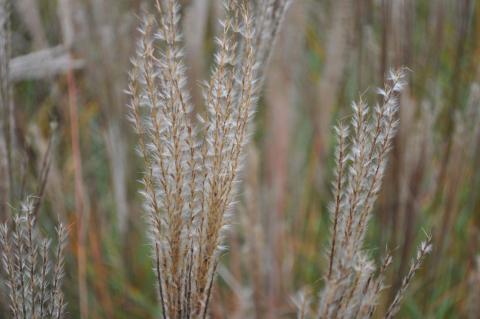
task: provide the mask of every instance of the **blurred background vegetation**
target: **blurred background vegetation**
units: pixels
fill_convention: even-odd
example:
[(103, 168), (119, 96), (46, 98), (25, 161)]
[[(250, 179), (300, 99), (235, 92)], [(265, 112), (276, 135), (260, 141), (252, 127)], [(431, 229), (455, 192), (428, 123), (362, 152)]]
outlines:
[[(476, 0), (293, 0), (274, 51), (256, 118), (254, 141), (248, 151), (239, 200), (228, 242), (228, 252), (223, 256), (212, 304), (212, 318), (294, 318), (293, 296), (302, 289), (314, 295), (321, 288), (329, 226), (327, 205), (331, 199), (330, 185), (333, 165), (333, 125), (348, 115), (350, 102), (362, 95), (371, 100), (389, 68), (408, 66), (409, 87), (401, 98), (400, 130), (395, 140), (383, 186), (368, 233), (366, 249), (375, 257), (390, 248), (395, 259), (386, 279), (392, 289), (387, 289), (380, 306), (387, 305), (407, 268), (409, 260), (425, 231), (433, 235), (434, 250), (415, 278), (399, 317), (404, 318), (478, 318), (480, 311), (480, 266), (476, 262), (480, 247), (480, 10)], [(142, 10), (151, 10), (153, 0), (14, 0), (11, 4), (11, 44), (0, 58), (10, 66), (0, 77), (2, 83), (0, 157), (0, 217), (3, 221), (12, 216), (27, 193), (41, 196), (40, 222), (45, 233), (51, 233), (58, 218), (70, 226), (65, 290), (68, 318), (153, 318), (159, 315), (144, 217), (139, 193), (142, 164), (135, 152), (136, 139), (126, 119), (126, 89), (130, 58), (138, 35), (136, 30)], [(221, 0), (183, 0), (183, 24), (192, 99), (201, 106), (200, 82), (208, 75), (213, 43), (222, 11)], [(0, 318), (7, 318), (8, 298), (2, 297)]]

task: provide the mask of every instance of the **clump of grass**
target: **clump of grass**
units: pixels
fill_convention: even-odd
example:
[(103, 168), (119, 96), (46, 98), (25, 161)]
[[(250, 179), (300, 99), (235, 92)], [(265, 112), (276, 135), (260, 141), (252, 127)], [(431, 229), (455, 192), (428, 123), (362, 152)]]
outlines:
[(50, 256), (51, 240), (43, 239), (36, 227), (34, 199), (30, 198), (22, 203), (20, 214), (14, 217), (12, 229), (5, 223), (0, 226), (0, 246), (2, 253), (2, 265), (6, 278), (6, 284), (10, 301), (10, 310), (14, 319), (26, 318), (49, 319), (54, 318), (58, 319), (63, 318), (65, 307), (64, 297), (62, 291), (62, 283), (64, 275), (64, 250), (67, 238), (66, 228), (60, 223), (56, 229), (58, 244), (54, 254), (56, 258), (52, 260)]
[(157, 15), (147, 17), (140, 29), (142, 36), (130, 76), (131, 80), (129, 87), (131, 119), (140, 138), (139, 151), (144, 160), (146, 170), (143, 178), (145, 206), (150, 222), (158, 287), (158, 293), (164, 318), (193, 318), (206, 317), (219, 255), (224, 249), (222, 245), (224, 231), (228, 226), (228, 220), (234, 205), (235, 191), (243, 159), (243, 149), (249, 138), (250, 119), (254, 113), (263, 72), (270, 50), (288, 1), (284, 0), (271, 0), (260, 3), (255, 19), (248, 2), (229, 0), (225, 2), (226, 15), (221, 23), (222, 31), (216, 41), (217, 47), (210, 80), (204, 84), (204, 99), (206, 114), (197, 116), (197, 121), (192, 120), (193, 107), (187, 90), (181, 33), (179, 29), (180, 7), (176, 0), (167, 0), (156, 3)]
[[(328, 267), (325, 278), (325, 286), (321, 294), (317, 318), (371, 318), (375, 311), (379, 295), (384, 288), (383, 282), (385, 273), (393, 258), (387, 254), (378, 270), (363, 249), (363, 242), (374, 204), (380, 189), (389, 151), (398, 126), (397, 113), (399, 108), (398, 97), (405, 85), (405, 76), (403, 70), (390, 72), (384, 88), (378, 90), (381, 100), (375, 107), (369, 107), (362, 99), (352, 105), (353, 114), (350, 128), (340, 123), (336, 128), (336, 132), (338, 144), (336, 152), (336, 178), (334, 182), (334, 200), (330, 207), (332, 222), (330, 247), (328, 253)], [(385, 314), (385, 318), (393, 318), (399, 310), (399, 305), (412, 278), (431, 249), (431, 239), (429, 235), (427, 240), (421, 244), (416, 256), (393, 301)]]

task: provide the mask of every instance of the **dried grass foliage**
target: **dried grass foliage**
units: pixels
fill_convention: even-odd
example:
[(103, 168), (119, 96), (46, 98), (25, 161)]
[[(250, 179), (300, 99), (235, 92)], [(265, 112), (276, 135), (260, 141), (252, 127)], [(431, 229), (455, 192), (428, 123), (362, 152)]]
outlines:
[(0, 225), (0, 242), (2, 265), (6, 278), (5, 282), (8, 292), (12, 317), (16, 319), (25, 318), (35, 318), (39, 319), (53, 318), (60, 319), (64, 317), (66, 304), (62, 290), (62, 284), (64, 276), (64, 251), (67, 240), (67, 230), (61, 223), (56, 227), (57, 241), (57, 247), (51, 247), (51, 240), (42, 237), (36, 224), (35, 209), (36, 200), (29, 198), (23, 202), (20, 212), (14, 217), (11, 227), (7, 223)]
[[(155, 12), (145, 15), (139, 30), (140, 36), (132, 62), (127, 92), (130, 98), (129, 117), (138, 136), (137, 150), (142, 159), (144, 172), (141, 179), (144, 211), (148, 223), (158, 298), (163, 318), (206, 318), (210, 315), (216, 273), (229, 278), (230, 272), (219, 263), (219, 258), (226, 250), (226, 233), (231, 226), (242, 169), (246, 163), (244, 151), (250, 140), (252, 121), (260, 95), (271, 51), (289, 1), (285, 0), (248, 1), (226, 0), (209, 78), (200, 85), (203, 96), (191, 98), (182, 25), (181, 8), (178, 0), (155, 0)], [(333, 199), (329, 207), (331, 229), (322, 288), (318, 297), (313, 298), (307, 289), (294, 298), (298, 318), (370, 318), (374, 316), (395, 317), (415, 274), (433, 247), (430, 234), (420, 245), (403, 278), (392, 293), (391, 304), (377, 312), (380, 297), (386, 288), (385, 278), (393, 257), (387, 252), (378, 266), (364, 247), (368, 224), (381, 187), (390, 151), (398, 129), (399, 98), (406, 85), (405, 69), (389, 72), (384, 88), (377, 90), (379, 102), (372, 107), (362, 99), (352, 104), (351, 123), (339, 123), (335, 130), (337, 142), (335, 178), (333, 182)], [(14, 217), (12, 229), (5, 223), (0, 229), (1, 253), (13, 318), (62, 318), (66, 309), (62, 289), (66, 230), (61, 224), (57, 229), (58, 247), (50, 250), (50, 241), (43, 239), (36, 225), (37, 201), (26, 200), (19, 215)], [(261, 264), (265, 248), (257, 210), (259, 194), (247, 193), (247, 227), (251, 227), (246, 245), (250, 250), (253, 293), (239, 285), (232, 276), (229, 284), (235, 288), (241, 302), (251, 302), (258, 318), (264, 313), (265, 291), (262, 281), (266, 267)], [(76, 88), (73, 69), (83, 67), (83, 60), (72, 60), (61, 46), (61, 53), (51, 66), (34, 71), (31, 66), (38, 57), (51, 52), (47, 49), (22, 57), (28, 62), (23, 69), (3, 58), (0, 65), (2, 114), (10, 112), (8, 80), (17, 80), (15, 71), (9, 74), (8, 67), (13, 66), (28, 79), (69, 71), (70, 87)], [(10, 180), (1, 178), (9, 172), (9, 122), (2, 120), (0, 135), (0, 173), (2, 196), (9, 197)], [(88, 317), (88, 247), (84, 241), (82, 267), (81, 316)], [(342, 69), (334, 65), (335, 81), (326, 112), (329, 117), (339, 88)], [(478, 126), (466, 128), (459, 125), (454, 137), (454, 150), (461, 146), (462, 137), (470, 131), (478, 135)], [(128, 233), (127, 208), (125, 204), (118, 223), (121, 234)], [(256, 170), (247, 176), (253, 185), (252, 192), (259, 188)], [(7, 32), (0, 13), (0, 41)], [(472, 101), (468, 110), (478, 116)], [(341, 42), (340, 51), (345, 51), (346, 43)], [(336, 60), (334, 49), (328, 59)], [(324, 79), (320, 88), (330, 87)], [(8, 51), (7, 45), (0, 47), (2, 53)], [(434, 119), (424, 119), (433, 126)], [(478, 282), (475, 272), (471, 282)], [(346, 10), (347, 0), (340, 7)], [(125, 198), (116, 204), (127, 203)], [(82, 160), (77, 152), (77, 162)], [(472, 149), (476, 140), (472, 137)]]
[[(384, 87), (377, 90), (381, 102), (371, 107), (361, 98), (352, 104), (352, 118), (349, 127), (341, 123), (335, 128), (337, 139), (335, 179), (333, 185), (334, 199), (330, 206), (330, 213), (332, 221), (330, 247), (328, 251), (328, 270), (325, 275), (325, 286), (321, 293), (317, 318), (370, 318), (374, 315), (380, 294), (385, 287), (384, 282), (385, 273), (393, 258), (387, 253), (378, 269), (363, 248), (363, 243), (375, 201), (380, 190), (389, 152), (398, 126), (397, 114), (399, 110), (398, 98), (406, 84), (404, 69), (390, 72)], [(393, 318), (398, 312), (400, 303), (410, 282), (424, 259), (431, 249), (431, 237), (427, 236), (427, 240), (421, 244), (409, 270), (386, 313), (384, 318)]]
[(157, 15), (146, 17), (140, 31), (142, 35), (130, 75), (131, 81), (128, 91), (132, 98), (130, 103), (131, 119), (140, 139), (139, 151), (144, 160), (146, 172), (143, 179), (145, 203), (151, 230), (160, 302), (166, 318), (206, 317), (219, 255), (224, 250), (222, 246), (224, 230), (228, 228), (230, 215), (234, 205), (236, 186), (243, 161), (243, 149), (249, 138), (250, 121), (254, 113), (262, 80), (263, 69), (268, 60), (271, 44), (274, 39), (288, 1), (270, 1), (260, 2), (255, 13), (248, 3), (237, 1), (225, 1), (225, 17), (221, 22), (221, 33), (215, 41), (217, 47), (210, 79), (203, 84), (203, 93), (206, 112), (193, 119), (193, 108), (187, 86), (181, 30), (179, 26), (181, 8), (176, 0), (156, 2)]

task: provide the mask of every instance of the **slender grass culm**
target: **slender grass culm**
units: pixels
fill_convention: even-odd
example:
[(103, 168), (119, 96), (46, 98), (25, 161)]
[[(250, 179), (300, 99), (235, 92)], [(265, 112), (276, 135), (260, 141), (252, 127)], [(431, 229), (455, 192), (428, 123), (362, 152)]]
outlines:
[(5, 282), (8, 292), (11, 314), (14, 319), (26, 318), (47, 319), (59, 319), (63, 318), (65, 307), (62, 285), (64, 274), (64, 250), (67, 239), (67, 229), (60, 223), (56, 229), (58, 243), (54, 251), (54, 260), (50, 256), (51, 240), (42, 238), (36, 227), (35, 209), (34, 200), (30, 198), (23, 202), (19, 215), (14, 217), (11, 229), (6, 223), (0, 226), (0, 245), (3, 270), (6, 276)]
[(253, 12), (248, 1), (225, 1), (226, 16), (221, 23), (222, 32), (216, 40), (217, 47), (210, 80), (204, 84), (204, 99), (206, 115), (201, 115), (201, 106), (195, 106), (197, 121), (192, 120), (193, 107), (187, 92), (181, 33), (179, 29), (180, 7), (177, 0), (166, 0), (156, 3), (157, 15), (146, 17), (140, 30), (142, 35), (130, 75), (131, 80), (128, 91), (131, 96), (131, 119), (140, 138), (139, 151), (144, 160), (145, 172), (143, 179), (145, 206), (150, 225), (154, 258), (154, 268), (157, 278), (159, 301), (161, 305), (163, 318), (203, 318), (207, 316), (219, 254), (223, 251), (222, 238), (233, 206), (238, 174), (243, 162), (243, 149), (248, 140), (250, 119), (254, 113), (262, 80), (262, 74), (269, 56), (269, 52), (288, 3), (284, 0), (260, 1)]

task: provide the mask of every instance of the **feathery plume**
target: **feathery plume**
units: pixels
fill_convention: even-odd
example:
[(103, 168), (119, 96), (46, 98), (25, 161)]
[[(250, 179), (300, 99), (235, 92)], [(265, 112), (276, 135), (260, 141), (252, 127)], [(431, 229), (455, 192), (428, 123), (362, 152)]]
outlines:
[(10, 300), (10, 308), (13, 318), (34, 318), (41, 319), (62, 318), (65, 310), (65, 304), (62, 289), (62, 283), (64, 275), (64, 250), (67, 240), (67, 230), (61, 223), (56, 229), (58, 243), (53, 262), (49, 255), (51, 244), (50, 240), (42, 238), (37, 229), (34, 207), (35, 199), (29, 198), (22, 203), (20, 214), (14, 217), (12, 230), (6, 223), (0, 226), (0, 245), (2, 252), (2, 265), (6, 278), (6, 284)]
[[(389, 73), (384, 88), (376, 90), (381, 100), (374, 108), (370, 107), (362, 100), (352, 104), (353, 113), (350, 129), (340, 124), (336, 128), (337, 141), (335, 181), (333, 187), (334, 199), (329, 208), (332, 221), (331, 239), (328, 257), (328, 270), (325, 277), (326, 283), (321, 295), (317, 318), (372, 318), (379, 295), (384, 288), (383, 281), (385, 272), (392, 261), (390, 254), (385, 257), (381, 266), (378, 270), (363, 250), (363, 242), (375, 200), (380, 189), (389, 151), (398, 126), (397, 114), (399, 107), (398, 97), (405, 85), (405, 72), (401, 69)], [(387, 314), (387, 318), (392, 318), (398, 310), (399, 304), (410, 281), (426, 255), (432, 249), (430, 236), (421, 247), (404, 282)]]
[(198, 121), (192, 121), (192, 107), (188, 90), (180, 25), (180, 7), (177, 0), (156, 0), (156, 16), (146, 16), (140, 29), (141, 38), (138, 44), (136, 57), (132, 61), (133, 66), (128, 90), (131, 100), (129, 105), (130, 118), (139, 137), (139, 153), (144, 158), (145, 172), (142, 182), (144, 186), (145, 207), (150, 225), (159, 297), (164, 318), (206, 317), (219, 255), (222, 251), (223, 234), (229, 223), (229, 216), (233, 209), (238, 177), (243, 161), (243, 149), (249, 138), (250, 122), (255, 110), (266, 60), (268, 60), (271, 45), (289, 1), (283, 0), (268, 1), (268, 6), (255, 19), (248, 2), (232, 0), (225, 1), (226, 16), (221, 22), (222, 32), (216, 40), (217, 47), (210, 79), (204, 86), (204, 98), (206, 114), (198, 116)]

